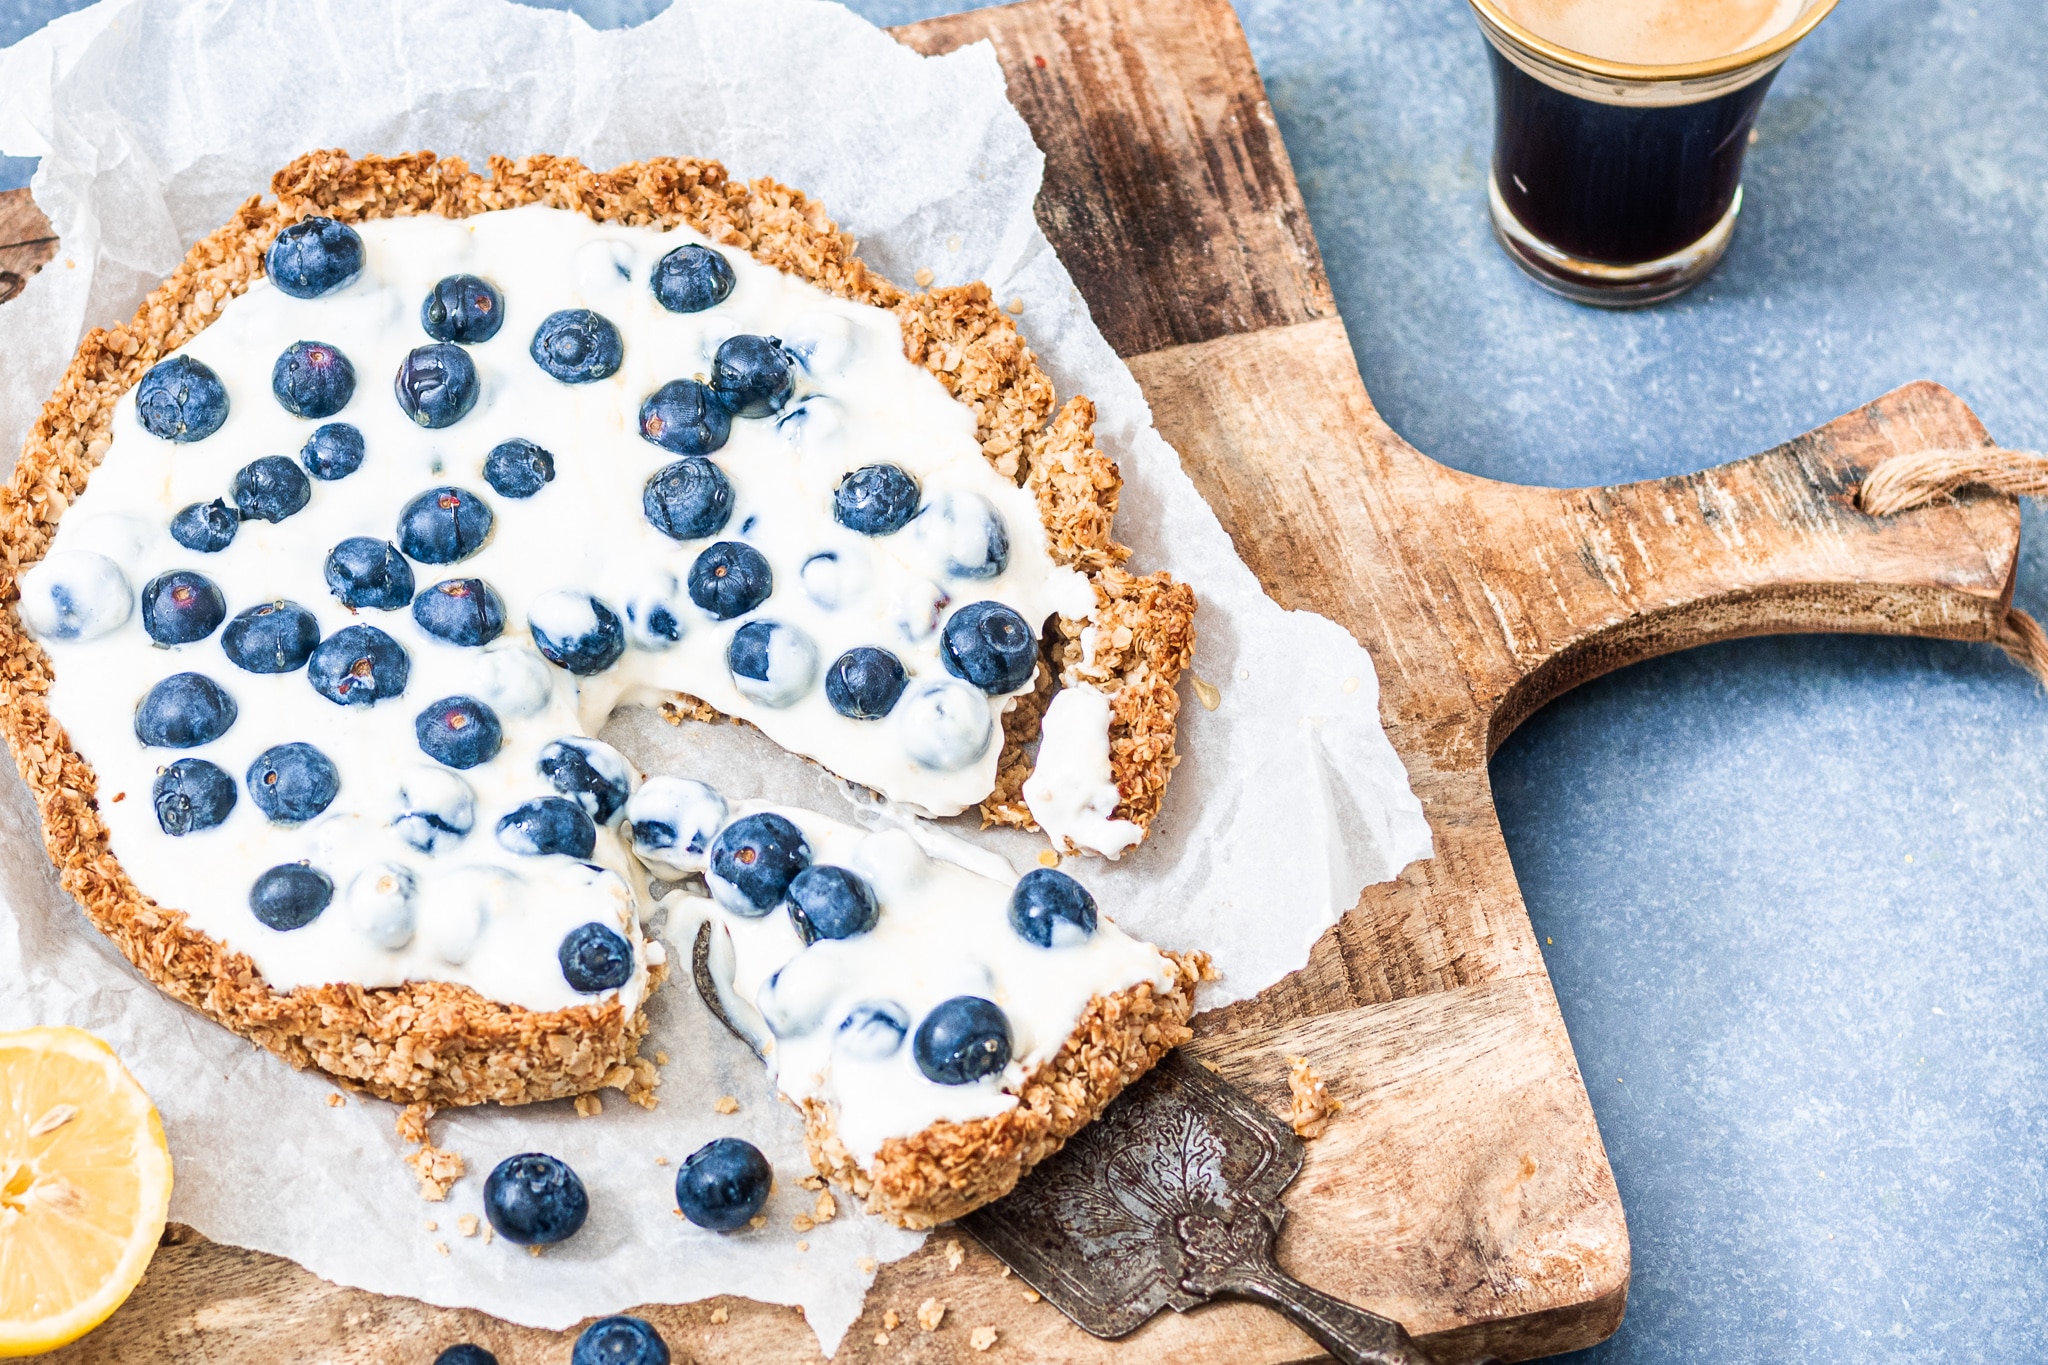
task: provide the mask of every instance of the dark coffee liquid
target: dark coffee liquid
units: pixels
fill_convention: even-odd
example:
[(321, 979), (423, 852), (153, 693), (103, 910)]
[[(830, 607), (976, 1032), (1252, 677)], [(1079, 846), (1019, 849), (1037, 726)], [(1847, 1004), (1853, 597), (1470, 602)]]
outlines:
[(1609, 265), (1635, 265), (1668, 256), (1704, 238), (1727, 211), (1739, 185), (1749, 132), (1775, 71), (1738, 90), (1696, 104), (1662, 107), (1607, 105), (1556, 90), (1522, 71), (1488, 44), (1496, 92), (1495, 180), (1507, 205), (1521, 225), (1542, 241), (1576, 258)]

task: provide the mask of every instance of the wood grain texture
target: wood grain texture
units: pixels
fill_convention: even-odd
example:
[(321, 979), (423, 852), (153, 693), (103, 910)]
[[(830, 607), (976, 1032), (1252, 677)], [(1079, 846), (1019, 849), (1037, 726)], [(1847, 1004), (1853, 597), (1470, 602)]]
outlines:
[[(901, 29), (903, 41), (930, 53), (989, 38), (1048, 162), (1038, 216), (1112, 343), (1132, 366), (1165, 433), (1269, 593), (1343, 623), (1374, 654), (1385, 720), (1431, 822), (1436, 856), (1376, 888), (1317, 945), (1307, 967), (1254, 1000), (1199, 1018), (1195, 1054), (1282, 1112), (1287, 1056), (1307, 1055), (1344, 1106), (1290, 1190), (1280, 1258), (1313, 1283), (1407, 1322), (1446, 1361), (1526, 1358), (1592, 1344), (1620, 1323), (1630, 1255), (1620, 1202), (1494, 812), (1485, 762), (1513, 727), (1556, 693), (1628, 662), (1718, 639), (1772, 631), (1839, 630), (1987, 639), (2009, 595), (2017, 557), (2018, 511), (2002, 498), (1944, 504), (1880, 523), (1858, 513), (1847, 496), (1864, 471), (1891, 451), (1982, 443), (1985, 434), (1959, 400), (1933, 385), (1911, 385), (1786, 446), (1712, 471), (1615, 488), (1558, 490), (1492, 484), (1429, 461), (1384, 424), (1364, 390), (1255, 67), (1227, 0), (1035, 0)], [(328, 1285), (293, 1265), (174, 1231), (143, 1287), (107, 1325), (53, 1360), (269, 1365), (279, 1359), (424, 1365), (450, 1341), (477, 1340), (510, 1365), (564, 1360), (566, 1336)], [(943, 1230), (918, 1255), (885, 1268), (837, 1359), (1261, 1365), (1314, 1357), (1314, 1345), (1272, 1313), (1233, 1304), (1162, 1317), (1115, 1344), (1084, 1336), (970, 1243), (951, 1270)], [(684, 1361), (816, 1360), (815, 1340), (797, 1312), (728, 1299), (646, 1310)], [(929, 1296), (950, 1307), (937, 1333), (917, 1331), (913, 1312)], [(980, 1325), (1000, 1332), (987, 1357), (967, 1344)], [(876, 1341), (890, 1310), (906, 1324)]]
[(29, 192), (23, 189), (0, 192), (0, 304), (20, 293), (27, 280), (55, 255), (58, 241), (47, 220), (36, 207)]

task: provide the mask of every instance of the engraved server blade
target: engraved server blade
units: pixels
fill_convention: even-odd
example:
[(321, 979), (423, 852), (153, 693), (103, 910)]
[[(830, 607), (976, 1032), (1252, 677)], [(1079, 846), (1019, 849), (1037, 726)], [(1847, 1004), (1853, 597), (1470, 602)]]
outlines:
[(1012, 1194), (961, 1219), (962, 1225), (1085, 1331), (1107, 1339), (1128, 1335), (1165, 1306), (1183, 1312), (1216, 1297), (1250, 1299), (1283, 1312), (1344, 1365), (1433, 1365), (1401, 1325), (1302, 1285), (1277, 1267), (1271, 1247), (1285, 1213), (1279, 1196), (1303, 1165), (1303, 1144), (1291, 1129), (1215, 1075), (1175, 1053), (1116, 1100), (1103, 1115), (1025, 1177)]

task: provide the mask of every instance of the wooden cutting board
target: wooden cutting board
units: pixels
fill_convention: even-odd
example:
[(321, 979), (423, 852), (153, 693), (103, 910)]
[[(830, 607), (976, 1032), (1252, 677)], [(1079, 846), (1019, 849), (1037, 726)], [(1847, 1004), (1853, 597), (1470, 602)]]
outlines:
[[(1345, 1107), (1290, 1191), (1280, 1258), (1313, 1284), (1406, 1322), (1444, 1360), (1534, 1357), (1595, 1343), (1620, 1323), (1629, 1280), (1628, 1234), (1613, 1179), (1491, 802), (1486, 761), (1516, 724), (1567, 687), (1636, 660), (1720, 639), (1781, 631), (1844, 631), (1989, 639), (2010, 595), (2020, 527), (2013, 502), (1986, 498), (1874, 522), (1851, 505), (1862, 472), (1891, 452), (1983, 443), (1985, 432), (1962, 402), (1934, 384), (1913, 384), (1771, 452), (1693, 475), (1612, 488), (1553, 490), (1496, 484), (1437, 465), (1385, 426), (1366, 394), (1245, 36), (1226, 0), (1032, 0), (899, 29), (901, 41), (931, 53), (989, 38), (1048, 162), (1038, 216), (1108, 337), (1141, 381), (1162, 430), (1272, 596), (1346, 624), (1375, 656), (1386, 725), (1430, 818), (1436, 856), (1368, 894), (1317, 946), (1308, 967), (1256, 999), (1200, 1018), (1194, 1052), (1280, 1110), (1288, 1055), (1308, 1055)], [(477, 1340), (510, 1365), (566, 1360), (568, 1336), (335, 1287), (277, 1258), (215, 1245), (174, 1227), (142, 1288), (106, 1326), (53, 1360), (273, 1365), (277, 1360), (425, 1363), (451, 1341)], [(1236, 1304), (1162, 1317), (1121, 1343), (1097, 1342), (1021, 1292), (969, 1238), (954, 1269), (943, 1230), (918, 1255), (884, 1269), (837, 1359), (1261, 1365), (1316, 1356), (1314, 1344), (1273, 1315)], [(815, 1360), (815, 1340), (797, 1312), (736, 1299), (645, 1309), (684, 1361)], [(48, 228), (20, 193), (0, 198), (0, 271), (28, 274), (55, 251)], [(929, 1297), (949, 1306), (939, 1331), (917, 1331), (914, 1310)], [(983, 1325), (1000, 1333), (986, 1357), (968, 1344)], [(905, 1323), (874, 1342), (891, 1310)]]

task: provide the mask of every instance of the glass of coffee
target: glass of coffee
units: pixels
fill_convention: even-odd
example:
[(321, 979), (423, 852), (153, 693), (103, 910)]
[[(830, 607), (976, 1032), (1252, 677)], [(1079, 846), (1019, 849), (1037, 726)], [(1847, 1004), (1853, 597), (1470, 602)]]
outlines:
[(1628, 307), (1654, 303), (1682, 292), (1708, 274), (1726, 249), (1741, 207), (1741, 170), (1753, 123), (1775, 74), (1796, 44), (1832, 10), (1837, 0), (1470, 0), (1488, 43), (1496, 93), (1496, 132), (1489, 192), (1491, 222), (1500, 244), (1523, 270), (1553, 291), (1591, 305)]

